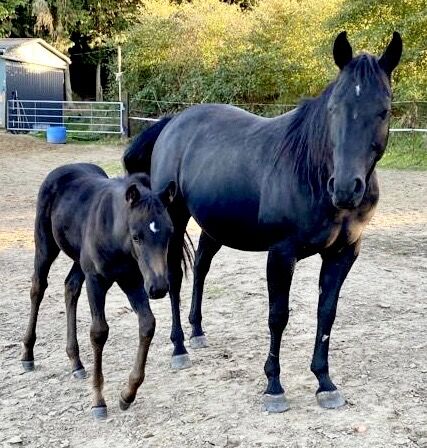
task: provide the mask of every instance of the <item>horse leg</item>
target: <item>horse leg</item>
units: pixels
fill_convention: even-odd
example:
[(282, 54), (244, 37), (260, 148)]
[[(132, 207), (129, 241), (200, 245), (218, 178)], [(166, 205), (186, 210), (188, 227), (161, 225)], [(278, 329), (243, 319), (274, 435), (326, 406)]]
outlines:
[(281, 247), (279, 246), (269, 251), (267, 266), (267, 275), (269, 299), (269, 319), (268, 321), (270, 333), (270, 350), (264, 368), (268, 381), (267, 388), (264, 395), (264, 409), (273, 413), (283, 412), (289, 409), (289, 405), (286, 399), (283, 388), (280, 382), (280, 364), (279, 359), (282, 334), (287, 324), (289, 316), (289, 292), (295, 265), (297, 260), (292, 251), (286, 246)]
[(155, 332), (155, 327), (156, 321), (150, 307), (149, 300), (145, 292), (142, 279), (140, 283), (135, 288), (125, 283), (118, 283), (123, 291), (127, 294), (130, 304), (137, 314), (139, 323), (139, 344), (136, 358), (134, 366), (129, 376), (128, 384), (120, 394), (119, 403), (121, 409), (126, 411), (135, 399), (138, 389), (144, 380), (145, 374), (145, 368), (147, 357), (151, 342)]
[(172, 313), (172, 319), (171, 340), (174, 346), (171, 362), (172, 369), (183, 369), (191, 367), (191, 360), (185, 347), (184, 342), (184, 334), (182, 328), (180, 314), (180, 293), (183, 275), (181, 263), (182, 259), (183, 247), (185, 230), (190, 216), (184, 208), (177, 209), (173, 203), (172, 208), (168, 210), (174, 226), (174, 232), (170, 240), (168, 250), (169, 293), (170, 297)]
[(80, 379), (86, 378), (86, 372), (79, 356), (79, 347), (77, 339), (76, 318), (77, 304), (85, 277), (79, 263), (74, 263), (65, 281), (65, 299), (67, 319), (67, 339), (66, 352), (70, 360), (73, 374), (74, 377)]
[(107, 415), (107, 409), (103, 394), (103, 386), (104, 380), (102, 370), (102, 356), (103, 348), (108, 338), (109, 331), (109, 327), (106, 321), (105, 314), (105, 296), (112, 283), (108, 283), (105, 279), (98, 275), (86, 275), (86, 285), (90, 308), (91, 310), (92, 322), (90, 330), (90, 335), (94, 356), (93, 383), (93, 389), (94, 395), (93, 399), (92, 414), (94, 418), (105, 418)]
[(202, 318), (202, 303), (204, 284), (206, 276), (209, 271), (212, 260), (221, 247), (221, 244), (217, 242), (210, 237), (203, 231), (202, 231), (195, 257), (194, 269), (192, 303), (189, 317), (189, 321), (192, 326), (192, 333), (190, 339), (190, 344), (193, 349), (208, 347), (208, 343), (201, 324)]
[(23, 351), (21, 360), (24, 370), (31, 371), (34, 369), (34, 356), (33, 351), (36, 340), (36, 328), (39, 309), (46, 289), (48, 285), (47, 279), (50, 268), (52, 264), (57, 257), (60, 250), (53, 237), (50, 229), (39, 229), (36, 222), (35, 248), (34, 270), (30, 295), (31, 301), (31, 308), (29, 322), (23, 341)]
[(319, 387), (316, 393), (318, 404), (323, 408), (335, 408), (345, 405), (345, 400), (334, 384), (331, 380), (329, 374), (328, 355), (331, 330), (334, 322), (339, 294), (342, 285), (346, 277), (358, 255), (360, 248), (360, 239), (352, 245), (338, 252), (329, 252), (322, 254), (323, 261), (320, 274), (319, 285), (319, 299), (317, 316), (318, 322), (314, 352), (311, 365), (311, 369), (317, 378), (319, 383)]

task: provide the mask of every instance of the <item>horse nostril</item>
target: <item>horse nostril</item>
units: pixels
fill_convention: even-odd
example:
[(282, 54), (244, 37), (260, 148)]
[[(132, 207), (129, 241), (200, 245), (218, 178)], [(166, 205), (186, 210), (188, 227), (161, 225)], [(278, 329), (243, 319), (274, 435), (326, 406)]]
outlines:
[(355, 183), (354, 193), (356, 194), (360, 194), (364, 189), (364, 183), (360, 177), (356, 178)]
[(334, 177), (330, 177), (327, 184), (327, 190), (330, 195), (334, 194)]

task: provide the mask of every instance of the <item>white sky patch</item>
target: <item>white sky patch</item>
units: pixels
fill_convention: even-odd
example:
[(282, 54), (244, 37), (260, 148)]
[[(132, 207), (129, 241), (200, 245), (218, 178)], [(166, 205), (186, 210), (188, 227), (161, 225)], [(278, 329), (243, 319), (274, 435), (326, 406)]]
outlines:
[(356, 96), (360, 96), (360, 92), (361, 90), (360, 85), (356, 85), (355, 88)]
[(153, 221), (149, 224), (149, 228), (151, 232), (155, 233), (159, 232), (160, 229), (156, 227), (156, 223)]

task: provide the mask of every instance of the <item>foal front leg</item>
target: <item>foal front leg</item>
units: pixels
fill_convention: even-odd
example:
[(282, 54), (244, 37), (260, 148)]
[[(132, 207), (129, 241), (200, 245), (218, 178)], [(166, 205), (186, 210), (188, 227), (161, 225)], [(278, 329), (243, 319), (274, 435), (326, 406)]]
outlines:
[(91, 310), (92, 322), (90, 330), (90, 335), (94, 356), (93, 383), (93, 390), (94, 394), (93, 398), (92, 415), (96, 418), (106, 418), (107, 414), (107, 409), (103, 394), (103, 386), (104, 380), (102, 370), (102, 358), (103, 348), (108, 338), (109, 331), (109, 327), (106, 321), (105, 314), (105, 299), (107, 291), (111, 287), (111, 283), (99, 275), (86, 275), (86, 285), (90, 308)]
[(291, 247), (287, 245), (282, 245), (274, 248), (269, 252), (267, 266), (267, 275), (269, 299), (269, 318), (268, 322), (270, 331), (270, 349), (264, 369), (268, 380), (268, 384), (264, 397), (264, 409), (273, 413), (283, 412), (289, 409), (289, 405), (286, 399), (283, 388), (280, 381), (280, 364), (279, 360), (281, 340), (283, 332), (287, 324), (289, 316), (289, 292), (296, 262), (296, 258)]
[(338, 299), (341, 287), (346, 277), (358, 255), (360, 250), (360, 240), (351, 245), (346, 247), (340, 251), (332, 251), (321, 254), (323, 259), (319, 282), (319, 298), (317, 318), (318, 319), (315, 346), (311, 365), (311, 369), (317, 378), (319, 383), (319, 387), (316, 393), (318, 404), (323, 408), (337, 408), (345, 404), (345, 400), (330, 378), (329, 373), (328, 356), (331, 330), (335, 319)]
[(144, 381), (145, 375), (145, 367), (148, 353), (155, 330), (156, 321), (150, 307), (149, 300), (145, 292), (142, 278), (140, 284), (135, 287), (130, 287), (128, 284), (120, 282), (119, 284), (123, 291), (127, 294), (130, 304), (138, 316), (139, 326), (139, 344), (136, 358), (134, 366), (129, 376), (128, 384), (120, 394), (119, 403), (121, 409), (126, 411), (135, 399), (138, 389)]

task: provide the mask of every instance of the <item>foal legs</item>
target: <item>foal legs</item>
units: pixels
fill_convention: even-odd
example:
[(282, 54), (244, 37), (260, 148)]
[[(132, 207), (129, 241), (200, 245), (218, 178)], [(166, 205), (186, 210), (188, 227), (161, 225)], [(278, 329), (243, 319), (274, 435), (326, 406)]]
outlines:
[(67, 339), (66, 352), (70, 360), (73, 374), (75, 378), (82, 379), (87, 377), (86, 372), (79, 356), (79, 347), (76, 332), (76, 318), (77, 304), (85, 277), (78, 263), (74, 263), (65, 281), (65, 299), (67, 319)]
[(145, 292), (142, 277), (140, 283), (132, 286), (124, 282), (119, 282), (120, 287), (127, 295), (132, 307), (138, 316), (139, 326), (139, 344), (136, 358), (134, 366), (129, 376), (128, 384), (120, 394), (119, 403), (121, 409), (126, 410), (135, 399), (137, 391), (144, 380), (145, 374), (145, 368), (148, 352), (155, 330), (155, 319), (150, 307), (149, 300)]
[(23, 367), (26, 371), (32, 371), (34, 368), (34, 357), (33, 350), (36, 339), (36, 327), (38, 314), (41, 302), (44, 296), (44, 293), (48, 285), (47, 279), (50, 268), (53, 262), (57, 257), (60, 250), (54, 240), (50, 230), (38, 230), (36, 222), (36, 227), (35, 244), (36, 246), (34, 264), (34, 271), (32, 279), (32, 285), (30, 294), (31, 302), (31, 308), (29, 322), (23, 341), (23, 351), (21, 359)]
[(201, 310), (203, 294), (204, 284), (206, 276), (209, 271), (212, 259), (221, 247), (221, 244), (217, 242), (210, 237), (203, 231), (202, 231), (195, 257), (194, 270), (193, 291), (191, 308), (189, 316), (189, 321), (192, 326), (192, 333), (190, 339), (190, 344), (192, 348), (203, 348), (208, 346), (207, 340), (202, 328), (202, 310)]
[(93, 387), (94, 395), (93, 400), (92, 415), (96, 418), (105, 418), (107, 415), (107, 409), (103, 394), (103, 386), (104, 380), (102, 370), (102, 356), (103, 348), (108, 338), (109, 328), (105, 316), (105, 300), (106, 294), (112, 283), (100, 276), (91, 274), (86, 276), (86, 285), (90, 308), (91, 310), (92, 322), (90, 330), (90, 335), (94, 356)]
[(319, 405), (324, 408), (336, 408), (344, 405), (345, 401), (341, 394), (331, 380), (329, 374), (328, 355), (331, 329), (335, 318), (339, 293), (342, 285), (346, 277), (359, 253), (360, 247), (360, 239), (351, 246), (348, 246), (339, 252), (326, 253), (322, 254), (323, 261), (319, 281), (319, 300), (317, 316), (318, 320), (316, 338), (314, 352), (311, 365), (311, 369), (318, 379), (319, 387), (316, 394)]
[(283, 388), (280, 382), (280, 364), (279, 359), (282, 334), (287, 324), (289, 316), (289, 292), (296, 261), (297, 261), (291, 250), (286, 246), (279, 246), (269, 251), (267, 266), (267, 275), (269, 299), (269, 318), (268, 322), (270, 331), (270, 351), (265, 364), (264, 369), (268, 382), (264, 397), (264, 409), (272, 413), (283, 412), (289, 409), (289, 405), (286, 399)]

